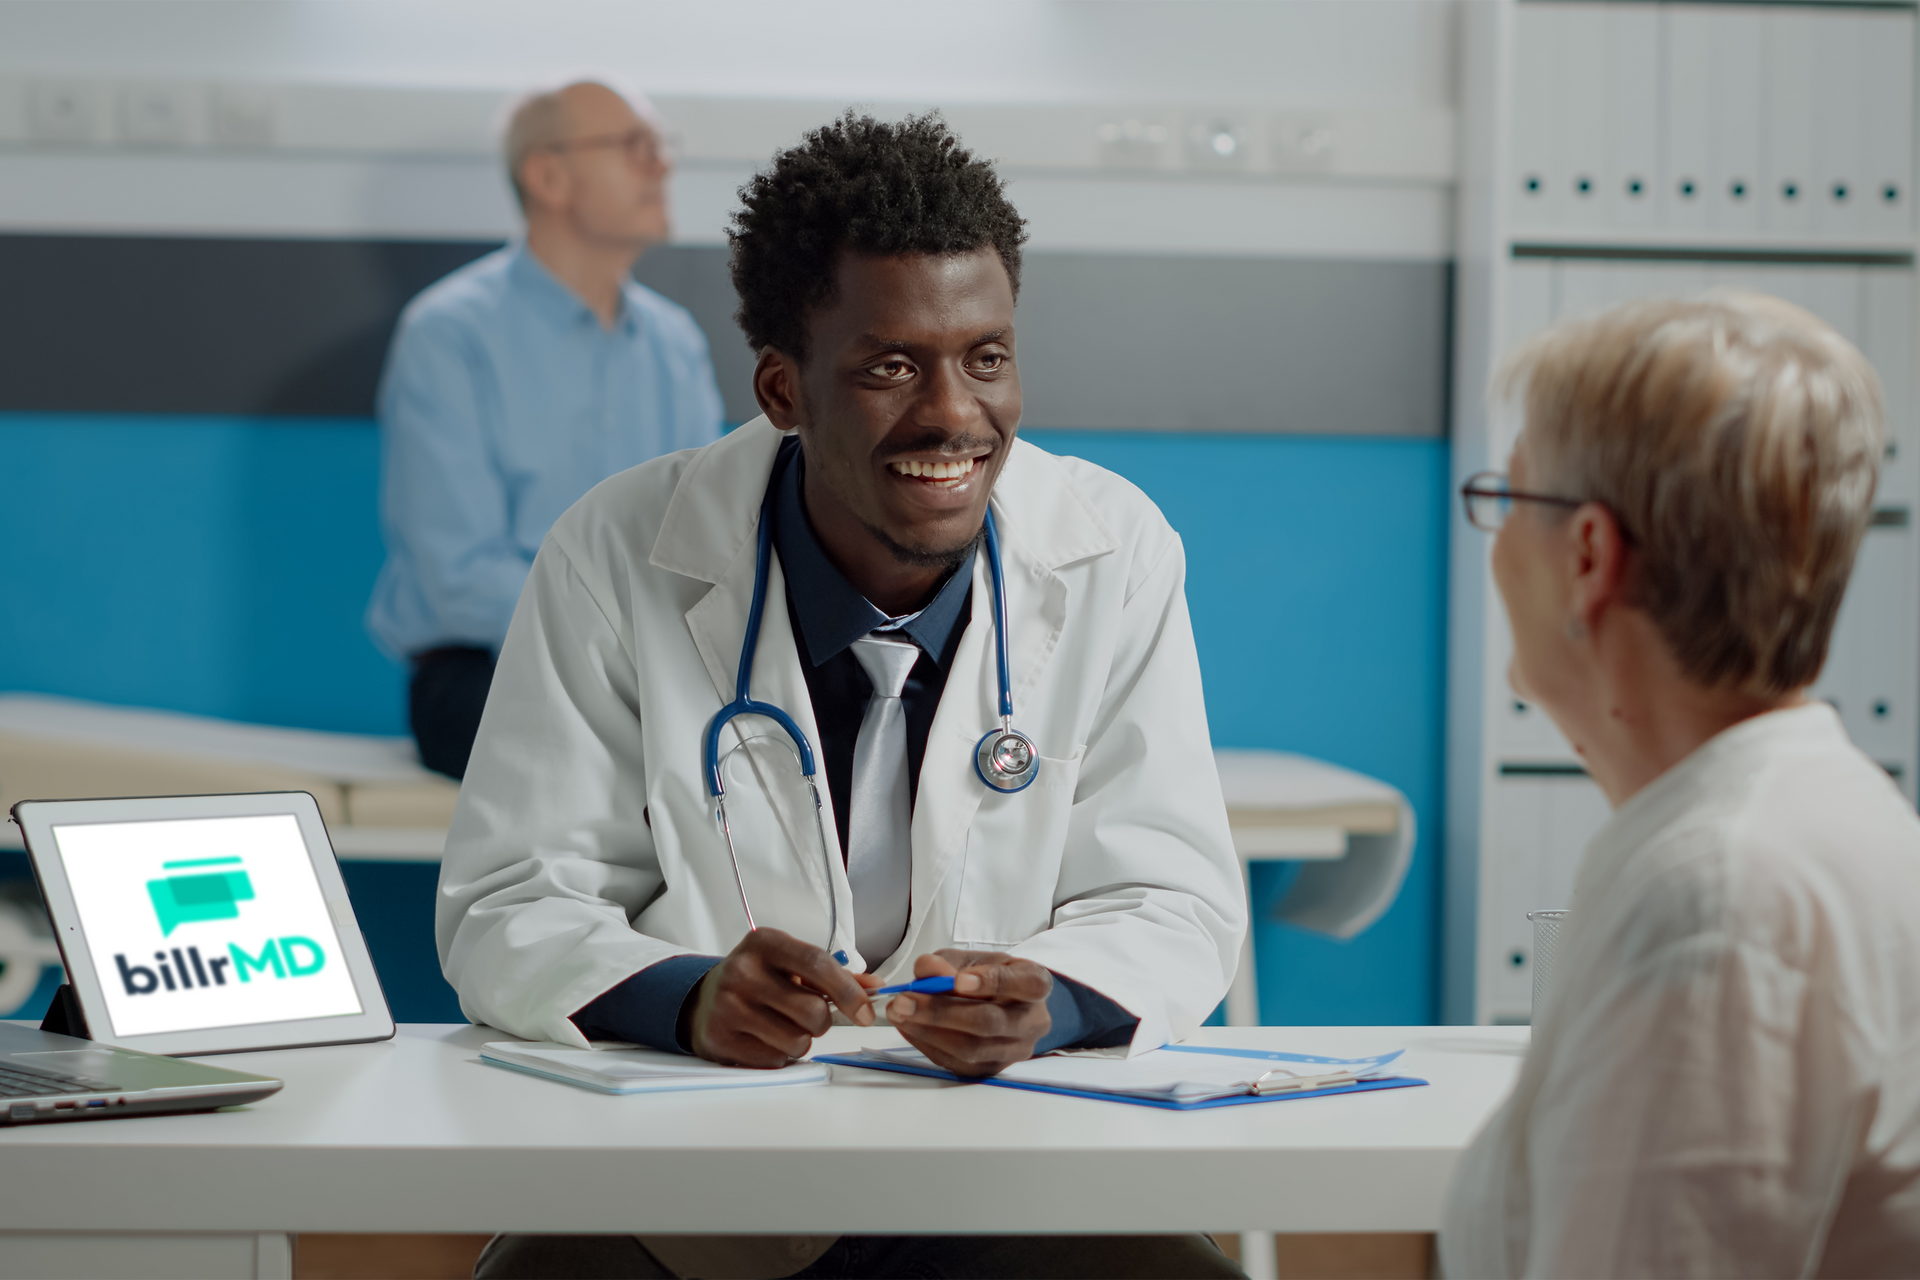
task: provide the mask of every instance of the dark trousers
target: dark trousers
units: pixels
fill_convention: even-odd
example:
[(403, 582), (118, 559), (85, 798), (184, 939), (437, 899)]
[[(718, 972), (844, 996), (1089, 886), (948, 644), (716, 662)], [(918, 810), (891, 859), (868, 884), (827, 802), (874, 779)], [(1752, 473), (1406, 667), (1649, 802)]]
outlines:
[(464, 776), (489, 691), (495, 663), (494, 653), (482, 648), (444, 647), (415, 654), (409, 693), (409, 721), (423, 765), (458, 780)]
[[(796, 1273), (793, 1280), (895, 1280), (1039, 1280), (1117, 1277), (1150, 1277), (1159, 1280), (1244, 1280), (1244, 1273), (1205, 1235), (1152, 1236), (844, 1236), (811, 1265)], [(500, 1235), (490, 1242), (473, 1271), (477, 1280), (532, 1280), (563, 1276), (573, 1280), (673, 1280), (674, 1275), (633, 1236), (564, 1236)]]

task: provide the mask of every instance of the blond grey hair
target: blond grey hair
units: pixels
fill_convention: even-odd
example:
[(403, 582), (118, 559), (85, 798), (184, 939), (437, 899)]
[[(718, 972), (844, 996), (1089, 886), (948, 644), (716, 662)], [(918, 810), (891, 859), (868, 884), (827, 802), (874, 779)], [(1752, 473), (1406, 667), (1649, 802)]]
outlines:
[(525, 163), (535, 150), (563, 139), (568, 125), (567, 109), (563, 95), (567, 87), (530, 93), (517, 100), (511, 108), (502, 143), (507, 172), (517, 201), (524, 212), (528, 198), (521, 177)]
[(1650, 616), (1689, 679), (1703, 686), (1773, 697), (1812, 684), (1824, 664), (1834, 623), (1860, 541), (1869, 523), (1885, 435), (1879, 381), (1862, 354), (1822, 320), (1781, 300), (1757, 294), (1717, 293), (1695, 298), (1636, 302), (1552, 329), (1520, 347), (1496, 376), (1496, 394), (1523, 396), (1530, 490), (1602, 503), (1613, 512), (1633, 546), (1627, 599)]

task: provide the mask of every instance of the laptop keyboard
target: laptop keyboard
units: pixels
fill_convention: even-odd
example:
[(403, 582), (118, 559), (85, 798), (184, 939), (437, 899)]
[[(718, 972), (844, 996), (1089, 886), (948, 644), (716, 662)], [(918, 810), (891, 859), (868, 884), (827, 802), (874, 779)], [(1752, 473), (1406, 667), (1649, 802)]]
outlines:
[(97, 1091), (105, 1087), (104, 1083), (88, 1078), (24, 1069), (7, 1062), (0, 1062), (0, 1098), (40, 1097), (79, 1094)]

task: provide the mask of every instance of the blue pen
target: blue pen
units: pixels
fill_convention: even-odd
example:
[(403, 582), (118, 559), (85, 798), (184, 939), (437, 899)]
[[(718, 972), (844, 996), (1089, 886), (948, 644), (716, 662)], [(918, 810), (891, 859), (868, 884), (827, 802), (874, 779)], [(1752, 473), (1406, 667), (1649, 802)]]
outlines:
[(907, 993), (918, 994), (941, 994), (953, 992), (955, 980), (953, 976), (938, 976), (914, 980), (907, 983), (879, 988), (868, 993), (870, 997), (876, 997)]

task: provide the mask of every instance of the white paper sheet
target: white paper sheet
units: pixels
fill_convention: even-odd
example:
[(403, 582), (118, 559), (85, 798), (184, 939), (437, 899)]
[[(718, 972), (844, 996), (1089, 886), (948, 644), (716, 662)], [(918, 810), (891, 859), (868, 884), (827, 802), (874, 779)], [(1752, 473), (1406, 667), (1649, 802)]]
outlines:
[(679, 1090), (777, 1086), (824, 1083), (830, 1074), (824, 1065), (804, 1061), (782, 1069), (762, 1070), (724, 1066), (693, 1057), (605, 1042), (585, 1051), (550, 1042), (491, 1042), (482, 1046), (482, 1061), (614, 1094)]

